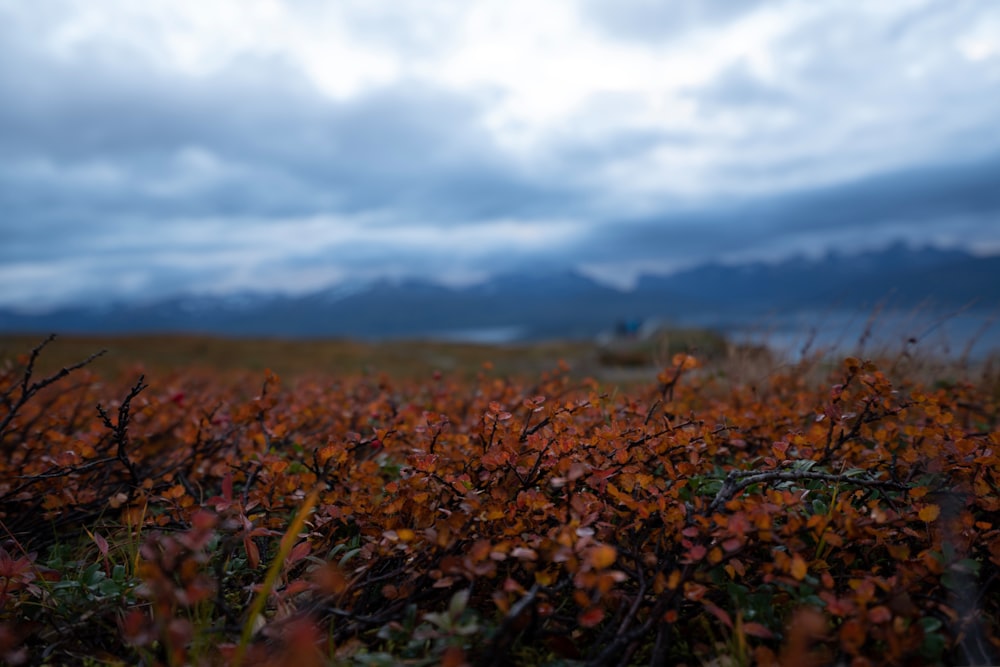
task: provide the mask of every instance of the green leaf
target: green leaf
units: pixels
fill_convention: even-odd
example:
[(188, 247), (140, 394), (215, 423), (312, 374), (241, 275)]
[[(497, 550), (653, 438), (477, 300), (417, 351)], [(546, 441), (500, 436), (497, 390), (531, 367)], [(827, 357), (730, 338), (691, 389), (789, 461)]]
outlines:
[(454, 620), (458, 620), (464, 612), (468, 602), (469, 596), (469, 589), (465, 589), (457, 592), (452, 596), (449, 606), (449, 615)]
[(361, 552), (361, 548), (353, 548), (346, 552), (340, 560), (338, 564), (342, 567), (352, 558)]
[(981, 563), (972, 559), (964, 559), (952, 565), (950, 569), (963, 573), (978, 576), (981, 567)]
[(919, 619), (919, 623), (926, 634), (934, 633), (942, 629), (943, 623), (940, 619), (930, 616), (926, 616)]
[(433, 612), (424, 613), (423, 619), (426, 621), (437, 626), (443, 630), (449, 630), (452, 626), (452, 617), (448, 614)]

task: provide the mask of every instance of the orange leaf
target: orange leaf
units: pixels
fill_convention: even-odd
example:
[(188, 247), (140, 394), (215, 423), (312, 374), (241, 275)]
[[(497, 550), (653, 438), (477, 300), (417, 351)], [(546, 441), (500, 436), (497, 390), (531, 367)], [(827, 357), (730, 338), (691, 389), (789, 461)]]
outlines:
[(464, 650), (460, 647), (452, 646), (446, 649), (442, 655), (441, 662), (442, 667), (460, 667), (466, 664), (466, 658)]
[(617, 557), (617, 551), (614, 546), (606, 545), (598, 545), (588, 551), (586, 557), (586, 561), (595, 569), (604, 569), (612, 565), (615, 561)]
[(489, 554), (492, 550), (492, 545), (488, 540), (480, 539), (475, 542), (470, 549), (469, 554), (474, 562), (479, 562), (488, 558)]
[(759, 646), (755, 648), (753, 653), (754, 663), (763, 667), (779, 667), (780, 664), (777, 657), (772, 650), (765, 646)]
[(535, 582), (543, 586), (548, 586), (553, 584), (556, 580), (556, 576), (554, 572), (535, 571)]
[(864, 643), (866, 638), (866, 631), (863, 625), (858, 620), (852, 619), (845, 622), (841, 627), (839, 633), (839, 637), (842, 648), (848, 653), (857, 653), (860, 648)]
[(335, 563), (330, 562), (316, 569), (313, 573), (313, 579), (320, 590), (329, 595), (336, 595), (345, 591), (348, 587), (349, 583), (346, 576)]
[(795, 554), (792, 558), (790, 569), (790, 573), (796, 580), (800, 581), (804, 579), (808, 571), (808, 567), (804, 559), (799, 554)]
[(929, 523), (934, 521), (940, 516), (940, 508), (938, 505), (930, 504), (922, 508), (919, 512), (919, 518), (923, 521)]
[(676, 353), (672, 359), (672, 365), (683, 370), (687, 370), (699, 367), (700, 363), (696, 358), (690, 355), (682, 353)]

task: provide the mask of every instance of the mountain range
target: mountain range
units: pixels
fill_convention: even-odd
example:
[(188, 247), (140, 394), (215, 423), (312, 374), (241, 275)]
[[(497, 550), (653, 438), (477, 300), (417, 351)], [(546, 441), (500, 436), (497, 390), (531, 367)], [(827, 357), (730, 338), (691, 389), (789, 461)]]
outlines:
[(591, 337), (614, 328), (617, 322), (654, 320), (681, 324), (734, 322), (742, 318), (832, 309), (859, 311), (882, 304), (899, 309), (922, 307), (946, 310), (967, 307), (980, 311), (1000, 309), (1000, 256), (977, 257), (960, 250), (895, 244), (882, 250), (855, 254), (832, 252), (818, 258), (795, 257), (778, 262), (731, 265), (708, 263), (668, 275), (642, 275), (631, 289), (616, 289), (576, 272), (496, 275), (486, 282), (466, 287), (449, 287), (422, 280), (378, 281), (348, 289), (342, 286), (298, 296), (250, 293), (222, 296), (178, 296), (153, 302), (121, 302), (108, 305), (77, 304), (38, 314), (0, 308), (0, 331), (83, 333), (190, 332), (234, 336), (399, 338), (416, 337), (506, 341), (564, 337)]

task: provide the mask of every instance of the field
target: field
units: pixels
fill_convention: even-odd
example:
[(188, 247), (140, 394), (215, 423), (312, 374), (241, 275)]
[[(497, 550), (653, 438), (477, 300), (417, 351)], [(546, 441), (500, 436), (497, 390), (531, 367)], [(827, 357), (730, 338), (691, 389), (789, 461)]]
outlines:
[[(729, 356), (725, 341), (710, 331), (669, 330), (641, 341), (623, 341), (600, 347), (587, 341), (560, 341), (515, 345), (486, 345), (415, 340), (375, 342), (335, 340), (232, 339), (201, 336), (182, 336), (62, 337), (37, 360), (39, 373), (51, 372), (84, 359), (98, 350), (106, 352), (87, 367), (104, 376), (141, 371), (160, 377), (192, 368), (239, 374), (247, 371), (261, 373), (268, 369), (285, 378), (308, 376), (337, 376), (386, 373), (395, 378), (423, 379), (437, 372), (472, 380), (485, 363), (490, 363), (498, 374), (528, 379), (554, 367), (559, 360), (566, 361), (575, 377), (599, 375), (610, 377), (623, 368), (646, 371), (646, 380), (655, 377), (658, 365), (666, 364), (674, 353), (694, 350), (711, 359)], [(33, 348), (44, 335), (0, 335), (0, 358), (11, 358)], [(735, 355), (743, 355), (743, 351), (733, 348)]]
[(241, 341), (175, 337), (88, 339), (0, 337), (0, 662), (13, 665), (646, 665), (914, 665), (999, 663), (1000, 648), (1000, 371), (992, 361), (957, 364), (909, 353), (883, 359), (806, 357), (794, 363), (699, 332), (674, 332), (654, 341), (598, 348), (585, 342), (496, 347), (425, 342)]

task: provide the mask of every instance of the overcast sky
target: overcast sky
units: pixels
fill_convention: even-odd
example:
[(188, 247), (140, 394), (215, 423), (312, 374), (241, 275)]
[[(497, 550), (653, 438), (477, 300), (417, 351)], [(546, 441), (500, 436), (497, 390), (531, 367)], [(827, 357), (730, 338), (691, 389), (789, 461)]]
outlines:
[(80, 300), (253, 289), (304, 292), (342, 281), (387, 276), (424, 276), (454, 283), (474, 281), (492, 272), (577, 268), (625, 285), (638, 272), (666, 272), (697, 261), (773, 259), (796, 253), (874, 248), (896, 240), (964, 246), (983, 254), (1000, 250), (1000, 2), (985, 0), (774, 1), (724, 0), (284, 0), (32, 0), (0, 0), (0, 305), (40, 305)]

